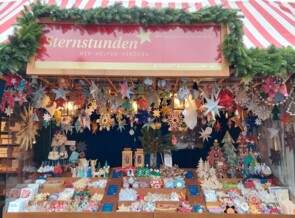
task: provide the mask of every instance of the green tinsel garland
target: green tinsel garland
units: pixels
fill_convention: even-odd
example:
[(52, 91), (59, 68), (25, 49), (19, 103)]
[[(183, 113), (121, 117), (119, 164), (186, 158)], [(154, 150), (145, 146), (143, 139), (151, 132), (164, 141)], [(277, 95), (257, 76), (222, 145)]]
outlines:
[(275, 48), (273, 46), (267, 49), (251, 49), (247, 50), (242, 42), (243, 34), (243, 23), (237, 16), (237, 11), (232, 9), (226, 9), (221, 6), (207, 7), (203, 8), (197, 12), (189, 13), (182, 10), (167, 8), (163, 9), (143, 8), (134, 7), (129, 9), (124, 7), (120, 4), (116, 4), (107, 8), (95, 8), (87, 10), (83, 10), (75, 8), (67, 9), (61, 9), (55, 5), (47, 6), (38, 2), (31, 5), (31, 12), (26, 8), (21, 17), (17, 21), (17, 26), (22, 27), (15, 31), (14, 36), (10, 37), (10, 42), (6, 44), (0, 44), (0, 71), (7, 70), (11, 72), (15, 72), (26, 65), (30, 57), (34, 55), (39, 46), (39, 39), (42, 34), (42, 27), (38, 26), (36, 22), (37, 18), (45, 17), (49, 17), (54, 21), (72, 20), (74, 23), (83, 25), (90, 24), (116, 23), (125, 24), (140, 24), (144, 26), (159, 25), (163, 25), (176, 23), (190, 25), (204, 23), (216, 23), (222, 25), (227, 25), (229, 32), (224, 38), (222, 50), (225, 57), (233, 68), (235, 68), (235, 75), (240, 76), (252, 75), (258, 73), (265, 75), (278, 75), (283, 76), (288, 72), (295, 73), (295, 50), (290, 47)]

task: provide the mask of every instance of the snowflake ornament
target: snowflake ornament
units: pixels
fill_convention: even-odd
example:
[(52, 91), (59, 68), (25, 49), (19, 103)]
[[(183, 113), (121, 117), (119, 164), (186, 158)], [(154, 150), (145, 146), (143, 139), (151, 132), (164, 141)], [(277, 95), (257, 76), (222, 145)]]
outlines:
[(147, 86), (151, 86), (153, 83), (153, 79), (148, 77), (149, 78), (145, 78), (144, 80), (144, 84)]
[(255, 120), (255, 124), (258, 126), (262, 125), (262, 120), (258, 118)]
[(87, 146), (85, 142), (83, 142), (81, 141), (77, 143), (77, 148), (79, 152), (81, 152), (85, 151)]
[(198, 138), (202, 138), (204, 143), (205, 139), (206, 141), (210, 140), (208, 139), (212, 137), (210, 135), (212, 132), (212, 128), (210, 127), (206, 127), (205, 131), (204, 129), (201, 129), (201, 132), (198, 132), (202, 135)]
[(162, 120), (164, 121), (165, 123), (166, 121), (169, 126), (168, 130), (171, 131), (179, 131), (184, 130), (184, 128), (185, 124), (183, 119), (182, 114), (176, 111), (172, 111), (174, 112), (170, 112), (167, 118), (167, 119)]
[(100, 126), (99, 129), (101, 132), (103, 129), (107, 129), (105, 130), (110, 131), (111, 126), (115, 125), (114, 124), (114, 117), (113, 119), (109, 113), (103, 113), (101, 114), (99, 119), (97, 119), (97, 124), (98, 122)]
[(257, 106), (255, 110), (253, 112), (260, 120), (264, 121), (270, 117), (271, 115), (271, 110), (270, 110), (264, 105), (259, 105), (261, 106)]
[(7, 108), (6, 107), (4, 112), (7, 116), (11, 116), (13, 113), (13, 107), (12, 109), (9, 105)]
[(122, 133), (123, 130), (125, 130), (125, 126), (127, 125), (124, 121), (120, 121), (119, 123), (118, 121), (118, 126), (117, 131), (120, 131)]

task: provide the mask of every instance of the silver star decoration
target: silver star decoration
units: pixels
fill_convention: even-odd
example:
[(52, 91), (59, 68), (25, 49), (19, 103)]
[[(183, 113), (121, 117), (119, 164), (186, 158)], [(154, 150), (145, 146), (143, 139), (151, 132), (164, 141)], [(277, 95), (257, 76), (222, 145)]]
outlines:
[(57, 89), (52, 89), (52, 91), (56, 94), (55, 99), (56, 100), (59, 98), (61, 98), (65, 100), (68, 100), (66, 98), (66, 94), (70, 92), (66, 90), (65, 90), (60, 87)]
[(205, 139), (206, 141), (210, 140), (208, 139), (211, 138), (210, 134), (208, 134), (208, 132), (203, 129), (200, 129), (203, 131), (199, 132), (201, 135), (199, 138), (202, 138), (204, 143)]
[(123, 132), (121, 131), (125, 130), (125, 126), (128, 125), (123, 122), (118, 122), (118, 126), (117, 131)]
[(13, 113), (13, 107), (12, 109), (9, 105), (7, 108), (6, 107), (4, 112), (7, 116), (11, 116)]
[(70, 123), (67, 124), (63, 124), (62, 126), (62, 130), (60, 131), (65, 131), (66, 134), (68, 134), (69, 130), (72, 135), (74, 126)]
[(211, 96), (211, 99), (210, 99), (206, 97), (205, 98), (207, 102), (208, 103), (202, 106), (205, 108), (207, 108), (206, 112), (203, 114), (205, 115), (209, 113), (210, 111), (211, 113), (214, 118), (216, 113), (220, 118), (220, 116), (219, 109), (223, 108), (223, 106), (219, 106), (218, 104), (220, 100), (221, 99), (219, 99), (215, 101), (213, 96)]
[(89, 88), (90, 92), (90, 96), (91, 94), (93, 98), (96, 98), (97, 93), (98, 95), (99, 90), (97, 86), (93, 80), (91, 82), (91, 86)]
[(45, 85), (43, 88), (42, 85), (40, 85), (39, 88), (40, 89), (38, 89), (34, 92), (32, 93), (33, 97), (33, 101), (39, 101), (43, 98), (45, 94), (45, 89), (46, 89)]

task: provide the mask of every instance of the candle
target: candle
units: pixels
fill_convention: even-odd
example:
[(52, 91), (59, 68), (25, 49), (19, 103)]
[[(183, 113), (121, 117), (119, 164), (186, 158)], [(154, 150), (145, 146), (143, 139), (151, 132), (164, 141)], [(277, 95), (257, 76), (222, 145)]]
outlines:
[(278, 151), (278, 147), (277, 138), (275, 136), (274, 141), (274, 150), (277, 151)]

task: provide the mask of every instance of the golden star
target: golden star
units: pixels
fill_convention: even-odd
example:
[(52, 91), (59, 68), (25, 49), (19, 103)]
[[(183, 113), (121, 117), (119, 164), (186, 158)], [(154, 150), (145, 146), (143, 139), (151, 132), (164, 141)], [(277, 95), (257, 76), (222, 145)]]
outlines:
[(160, 111), (158, 109), (153, 111), (153, 116), (156, 117), (160, 117)]
[(150, 35), (151, 33), (149, 31), (145, 32), (141, 27), (140, 30), (140, 34), (136, 36), (136, 37), (140, 38), (141, 42), (140, 40), (140, 44), (142, 44), (147, 41), (150, 42), (151, 42)]
[(233, 117), (229, 119), (235, 123), (234, 128), (235, 128), (239, 127), (242, 131), (244, 128), (242, 125), (242, 122), (240, 118), (236, 116)]

